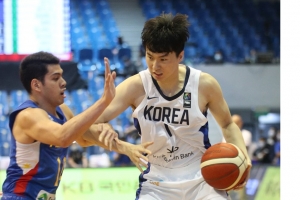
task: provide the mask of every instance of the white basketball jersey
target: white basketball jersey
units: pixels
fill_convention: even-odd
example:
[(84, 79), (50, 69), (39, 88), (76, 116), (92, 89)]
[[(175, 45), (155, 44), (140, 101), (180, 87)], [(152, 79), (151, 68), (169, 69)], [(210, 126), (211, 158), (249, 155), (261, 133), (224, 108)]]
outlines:
[(168, 168), (178, 168), (186, 166), (194, 162), (198, 161), (200, 166), (200, 159), (205, 151), (210, 145), (208, 134), (208, 124), (206, 116), (200, 111), (198, 103), (198, 91), (199, 79), (201, 71), (190, 67), (186, 66), (186, 75), (184, 85), (181, 91), (171, 97), (165, 96), (160, 89), (158, 84), (152, 77), (148, 69), (144, 70), (139, 73), (141, 77), (146, 95), (139, 106), (134, 110), (133, 115), (135, 125), (141, 135), (141, 143), (153, 141), (155, 143), (147, 148), (153, 153), (149, 158), (149, 163)]

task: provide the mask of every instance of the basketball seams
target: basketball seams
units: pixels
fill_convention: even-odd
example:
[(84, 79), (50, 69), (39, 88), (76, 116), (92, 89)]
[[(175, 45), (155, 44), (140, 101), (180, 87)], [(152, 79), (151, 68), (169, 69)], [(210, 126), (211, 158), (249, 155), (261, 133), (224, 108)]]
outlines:
[[(228, 190), (234, 187), (238, 184), (241, 179), (243, 175), (246, 170), (246, 166), (244, 164), (246, 160), (246, 158), (244, 154), (236, 145), (232, 144), (231, 145), (235, 146), (238, 152), (238, 157), (240, 158), (242, 156), (244, 157), (240, 159), (242, 160), (242, 163), (240, 164), (238, 170), (239, 168), (239, 172), (240, 172), (238, 177), (232, 185), (226, 188), (224, 188), (224, 190)], [(242, 167), (243, 169), (240, 168)]]
[[(239, 170), (239, 176), (238, 177), (233, 184), (226, 188), (224, 188), (224, 190), (228, 190), (236, 186), (240, 181), (243, 175), (246, 170), (246, 167), (244, 165), (240, 165), (242, 166), (238, 168)], [(240, 168), (243, 167), (243, 169)]]
[[(220, 154), (218, 154), (214, 151), (216, 151), (214, 148), (218, 148), (220, 149), (216, 150), (220, 152), (225, 151), (227, 153), (227, 157), (225, 158), (233, 158), (237, 156), (239, 152), (236, 150), (239, 148), (233, 148), (237, 146), (233, 145), (232, 147), (231, 143), (222, 143), (222, 145), (218, 144), (214, 145), (214, 147), (213, 148), (211, 147), (206, 150), (205, 154), (202, 158), (202, 160), (207, 160), (212, 159), (219, 158)], [(231, 151), (230, 153), (229, 155), (229, 151)]]
[(227, 159), (229, 158), (218, 158), (211, 160), (205, 161), (202, 163), (201, 164), (201, 168), (205, 167), (209, 165), (220, 164), (235, 164), (238, 168), (241, 164), (241, 160), (239, 156), (236, 156), (238, 157)]
[[(229, 165), (225, 167), (229, 167), (228, 170), (229, 173), (225, 172), (220, 174), (220, 177), (213, 179), (207, 180), (208, 183), (214, 185), (216, 189), (225, 190), (229, 190), (233, 188), (240, 183), (245, 176), (245, 172), (247, 169), (246, 157), (244, 153), (235, 145), (230, 143), (221, 143), (217, 144), (211, 150), (211, 146), (207, 151), (207, 155), (204, 154), (201, 160), (200, 169), (207, 169), (202, 173), (210, 173), (210, 170), (213, 174), (213, 168), (206, 168), (214, 165), (230, 164), (235, 165), (230, 167)], [(227, 180), (228, 185), (224, 185), (225, 182), (221, 184), (222, 186), (212, 182), (218, 181), (218, 182), (223, 180), (228, 179), (235, 181), (231, 184)], [(237, 178), (232, 179), (232, 176), (234, 173)], [(205, 174), (203, 177), (205, 178)]]

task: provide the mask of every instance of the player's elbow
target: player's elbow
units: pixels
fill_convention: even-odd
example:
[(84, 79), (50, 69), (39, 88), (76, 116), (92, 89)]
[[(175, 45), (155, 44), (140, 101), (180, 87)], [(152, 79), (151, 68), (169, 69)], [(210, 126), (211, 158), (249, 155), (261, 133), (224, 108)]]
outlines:
[(69, 138), (60, 138), (57, 142), (57, 146), (64, 148), (66, 148), (70, 146), (74, 141), (73, 139)]
[(80, 139), (82, 140), (76, 140), (77, 143), (82, 147), (87, 147), (95, 145), (90, 142), (86, 140)]
[(59, 146), (63, 148), (65, 148), (69, 147), (72, 143), (73, 142), (65, 141), (61, 141)]

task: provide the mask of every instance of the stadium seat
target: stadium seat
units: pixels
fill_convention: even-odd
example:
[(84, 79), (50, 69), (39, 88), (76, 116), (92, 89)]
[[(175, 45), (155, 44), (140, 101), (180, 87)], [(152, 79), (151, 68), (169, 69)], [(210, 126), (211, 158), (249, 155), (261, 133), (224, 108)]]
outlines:
[(7, 123), (9, 123), (8, 118), (8, 116), (2, 115), (0, 115), (0, 127), (5, 128), (9, 128), (9, 124)]
[(0, 152), (1, 150), (0, 155), (1, 157), (5, 157), (9, 156), (10, 152), (10, 142), (8, 141), (3, 142), (1, 143), (1, 147), (0, 150), (1, 148)]
[(24, 90), (12, 90), (10, 93), (11, 100), (10, 105), (11, 110), (14, 110), (16, 108), (22, 103), (26, 100), (28, 99), (28, 93)]
[[(231, 38), (241, 37), (244, 41), (243, 45), (250, 46), (260, 51), (273, 50), (277, 56), (279, 51), (278, 42), (274, 45), (268, 38), (263, 36), (265, 19), (270, 22), (270, 33), (272, 38), (280, 37), (280, 2), (259, 2), (255, 3), (251, 0), (239, 1), (231, 0), (225, 1), (211, 0), (205, 1), (199, 0), (191, 1), (177, 0), (179, 1), (163, 0), (138, 0), (145, 18), (148, 19), (157, 16), (162, 12), (183, 13), (188, 15), (191, 25), (190, 30), (191, 36), (189, 41), (193, 42), (197, 41), (197, 37), (201, 40), (203, 39), (202, 35), (205, 34), (210, 41), (221, 36), (225, 37), (225, 40), (232, 41)], [(72, 48), (76, 54), (80, 48), (86, 48), (90, 45), (93, 49), (106, 48), (113, 48), (116, 44), (115, 39), (121, 34), (112, 13), (108, 0), (85, 0), (83, 1), (73, 1), (70, 4), (72, 8), (71, 13), (71, 41)], [(198, 45), (198, 53), (203, 50), (210, 48), (204, 39), (204, 45)], [(255, 37), (256, 33), (260, 34), (260, 39), (253, 42), (251, 38)], [(192, 27), (200, 27), (201, 32), (194, 31)], [(223, 45), (214, 46), (217, 43), (212, 43), (214, 48), (218, 48)], [(234, 43), (229, 42), (225, 45), (234, 45)], [(100, 70), (104, 70), (102, 65)], [(113, 67), (118, 67), (118, 64)], [(234, 50), (236, 47), (232, 47)]]
[(108, 48), (102, 48), (98, 50), (97, 55), (97, 69), (100, 74), (103, 74), (105, 72), (104, 57), (106, 57), (108, 58), (110, 62), (110, 66), (111, 70), (112, 70), (116, 69), (116, 65), (117, 63), (115, 59), (113, 52), (112, 54), (112, 49)]
[(11, 134), (9, 128), (5, 127), (0, 127), (0, 144), (6, 142), (10, 142), (11, 138)]
[(73, 103), (77, 104), (86, 100), (89, 98), (89, 94), (88, 90), (84, 89), (77, 89), (79, 90), (74, 90), (70, 92)]
[(79, 52), (79, 62), (85, 63), (83, 62), (90, 62), (90, 64), (93, 60), (94, 55), (93, 54), (93, 49), (83, 48), (85, 49), (80, 49)]
[(93, 49), (88, 48), (84, 48), (79, 50), (78, 67), (79, 72), (81, 76), (84, 80), (87, 80), (88, 78), (89, 73), (91, 73), (95, 72), (97, 68), (96, 64), (94, 60), (94, 54)]
[(124, 69), (124, 61), (129, 60), (133, 59), (132, 58), (132, 52), (130, 47), (123, 47), (119, 49), (117, 57), (118, 57), (118, 62), (120, 63), (119, 67), (119, 71), (123, 71)]
[(118, 57), (119, 61), (122, 61), (124, 58), (125, 57), (129, 59), (133, 58), (132, 57), (132, 53), (131, 48), (127, 47), (127, 48), (125, 47), (123, 47), (119, 49), (118, 53)]
[(75, 115), (79, 114), (88, 108), (93, 104), (93, 102), (87, 98), (86, 99), (80, 102), (74, 103), (73, 110), (74, 108), (74, 113)]

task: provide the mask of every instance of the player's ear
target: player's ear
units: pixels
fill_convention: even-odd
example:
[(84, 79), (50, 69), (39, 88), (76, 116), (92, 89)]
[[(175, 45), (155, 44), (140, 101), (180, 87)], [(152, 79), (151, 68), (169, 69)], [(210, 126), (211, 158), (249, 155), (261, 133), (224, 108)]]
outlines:
[(40, 81), (36, 79), (33, 79), (31, 82), (31, 86), (32, 90), (40, 90)]
[(184, 51), (182, 51), (179, 55), (178, 57), (180, 62), (183, 60), (184, 55)]

